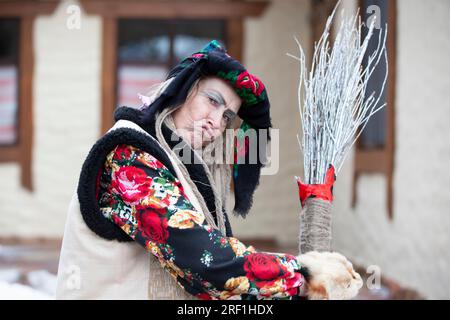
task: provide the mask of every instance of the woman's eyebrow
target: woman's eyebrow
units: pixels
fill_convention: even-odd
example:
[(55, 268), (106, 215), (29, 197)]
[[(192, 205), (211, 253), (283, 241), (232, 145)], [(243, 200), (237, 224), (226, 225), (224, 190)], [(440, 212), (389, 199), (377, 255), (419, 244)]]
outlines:
[(207, 90), (207, 93), (213, 96), (218, 100), (218, 102), (226, 107), (227, 105), (227, 104), (221, 93), (214, 90)]

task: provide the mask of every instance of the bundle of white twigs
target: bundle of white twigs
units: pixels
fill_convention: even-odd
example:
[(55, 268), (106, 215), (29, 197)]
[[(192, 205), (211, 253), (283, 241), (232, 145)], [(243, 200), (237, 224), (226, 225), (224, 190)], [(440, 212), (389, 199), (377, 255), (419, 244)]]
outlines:
[[(295, 37), (300, 53), (299, 57), (287, 54), (300, 62), (300, 82), (298, 90), (298, 96), (300, 117), (303, 134), (297, 136), (304, 163), (304, 183), (309, 184), (323, 184), (327, 170), (330, 165), (334, 166), (336, 175), (340, 170), (349, 151), (365, 127), (370, 117), (386, 105), (379, 102), (387, 80), (387, 60), (386, 45), (387, 27), (379, 32), (377, 47), (372, 53), (368, 54), (367, 49), (374, 32), (376, 18), (372, 19), (371, 24), (366, 26), (362, 23), (358, 12), (350, 18), (342, 18), (334, 43), (330, 46), (330, 30), (337, 6), (327, 21), (325, 29), (319, 41), (316, 43), (310, 72), (306, 69), (305, 54), (299, 42)], [(323, 237), (328, 237), (324, 243), (331, 243), (331, 213), (322, 211), (318, 212), (306, 205), (303, 209), (302, 219), (308, 223), (303, 223), (301, 241), (310, 243), (300, 245), (313, 251), (318, 246), (325, 250), (322, 245), (317, 245), (313, 242), (323, 242)], [(366, 87), (373, 73), (379, 62), (384, 56), (386, 63), (386, 73), (380, 92), (366, 94)], [(314, 230), (314, 223), (318, 218), (321, 222), (318, 230)], [(369, 30), (363, 40), (361, 31), (364, 26)], [(331, 206), (325, 211), (331, 211)], [(323, 223), (324, 219), (330, 223)], [(329, 217), (319, 216), (325, 214)]]

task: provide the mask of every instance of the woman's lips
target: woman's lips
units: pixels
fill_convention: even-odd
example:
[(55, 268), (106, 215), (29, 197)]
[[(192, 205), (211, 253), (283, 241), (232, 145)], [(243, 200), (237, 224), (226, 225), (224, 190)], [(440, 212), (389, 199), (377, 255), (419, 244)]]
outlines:
[(204, 140), (208, 141), (212, 141), (214, 139), (214, 135), (208, 130), (203, 130), (203, 136)]

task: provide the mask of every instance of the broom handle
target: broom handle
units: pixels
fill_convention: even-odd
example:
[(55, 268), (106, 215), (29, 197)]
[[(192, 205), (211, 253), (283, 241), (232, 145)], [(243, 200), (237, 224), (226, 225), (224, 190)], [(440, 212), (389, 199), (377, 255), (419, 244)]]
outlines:
[(331, 231), (332, 226), (331, 211), (332, 206), (331, 202), (317, 198), (307, 198), (300, 214), (300, 231), (299, 252), (302, 254), (311, 251), (331, 251)]

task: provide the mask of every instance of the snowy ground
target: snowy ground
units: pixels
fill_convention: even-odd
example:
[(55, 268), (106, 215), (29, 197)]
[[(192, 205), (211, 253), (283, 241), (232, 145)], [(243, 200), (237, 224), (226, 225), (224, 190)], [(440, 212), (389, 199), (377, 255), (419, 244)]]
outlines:
[(50, 299), (54, 299), (56, 287), (56, 271), (59, 254), (59, 243), (42, 245), (43, 244), (29, 245), (0, 245), (0, 300), (26, 300), (31, 299), (35, 300)]

